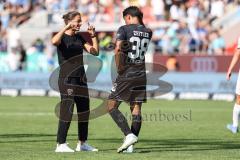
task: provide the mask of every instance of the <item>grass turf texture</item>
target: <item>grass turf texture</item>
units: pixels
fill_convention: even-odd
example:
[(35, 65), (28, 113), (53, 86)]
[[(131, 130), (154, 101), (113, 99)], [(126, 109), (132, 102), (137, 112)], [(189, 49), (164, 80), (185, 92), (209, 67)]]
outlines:
[[(88, 160), (92, 159), (105, 160), (127, 159), (132, 160), (140, 159), (141, 160), (154, 159), (158, 160), (165, 159), (171, 160), (188, 159), (200, 160), (215, 159), (239, 159), (240, 155), (240, 134), (234, 135), (225, 129), (226, 124), (231, 121), (232, 108), (233, 102), (213, 101), (197, 101), (177, 100), (173, 101), (157, 100), (150, 100), (143, 107), (143, 118), (144, 120), (138, 143), (135, 147), (137, 153), (129, 154), (120, 154), (116, 153), (116, 149), (121, 145), (123, 136), (120, 131), (113, 122), (109, 115), (105, 115), (99, 118), (90, 121), (88, 143), (98, 148), (99, 152), (95, 153), (89, 152), (63, 153), (54, 153), (56, 145), (55, 141), (56, 137), (57, 123), (57, 119), (54, 114), (54, 109), (59, 100), (58, 98), (38, 97), (0, 97), (0, 159), (7, 160), (33, 160), (55, 160), (72, 160), (81, 159)], [(68, 135), (68, 143), (72, 148), (76, 148), (77, 136), (77, 127), (76, 122), (72, 122)], [(125, 103), (120, 106), (122, 112), (130, 114), (129, 108)], [(91, 98), (91, 106), (97, 106), (101, 101)], [(168, 115), (168, 119), (162, 115)]]

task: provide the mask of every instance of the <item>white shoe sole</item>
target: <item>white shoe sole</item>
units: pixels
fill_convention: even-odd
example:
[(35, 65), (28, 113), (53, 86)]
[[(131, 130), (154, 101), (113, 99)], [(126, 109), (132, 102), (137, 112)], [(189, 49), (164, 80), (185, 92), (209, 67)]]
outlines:
[[(139, 141), (137, 139), (128, 144), (124, 147), (122, 148), (121, 146), (117, 151), (117, 153), (120, 153), (124, 151), (130, 146), (135, 144)], [(129, 151), (129, 153), (130, 153), (130, 152)]]
[(122, 152), (125, 153), (129, 154), (135, 152), (133, 151), (128, 151), (127, 149)]

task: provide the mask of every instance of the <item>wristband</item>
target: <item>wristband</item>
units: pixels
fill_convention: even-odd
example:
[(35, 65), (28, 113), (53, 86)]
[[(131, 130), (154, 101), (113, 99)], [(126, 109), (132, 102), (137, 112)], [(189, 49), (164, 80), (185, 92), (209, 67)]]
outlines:
[(91, 34), (91, 38), (95, 38), (96, 36), (96, 34), (92, 35)]

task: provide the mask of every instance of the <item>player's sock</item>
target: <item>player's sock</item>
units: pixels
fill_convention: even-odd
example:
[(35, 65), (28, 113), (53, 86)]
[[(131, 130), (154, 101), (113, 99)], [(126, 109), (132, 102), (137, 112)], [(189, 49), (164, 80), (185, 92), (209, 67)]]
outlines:
[(131, 133), (132, 133), (130, 129), (126, 119), (122, 113), (120, 112), (118, 108), (114, 108), (108, 113), (110, 114), (112, 118), (124, 134), (126, 136)]
[(240, 105), (239, 105), (235, 103), (233, 111), (233, 127), (238, 127), (238, 123), (240, 110)]
[(141, 115), (132, 115), (132, 121), (131, 130), (134, 135), (138, 136), (140, 131), (142, 122), (142, 118)]

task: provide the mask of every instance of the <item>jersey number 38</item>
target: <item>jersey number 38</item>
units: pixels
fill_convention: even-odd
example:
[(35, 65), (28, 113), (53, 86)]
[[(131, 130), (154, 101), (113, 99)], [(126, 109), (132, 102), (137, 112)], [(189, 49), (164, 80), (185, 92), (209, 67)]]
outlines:
[(129, 40), (132, 44), (132, 48), (131, 52), (128, 52), (128, 56), (131, 60), (133, 62), (138, 61), (142, 62), (144, 60), (145, 54), (147, 50), (150, 40), (145, 38), (142, 39), (142, 40), (138, 37), (132, 36)]

